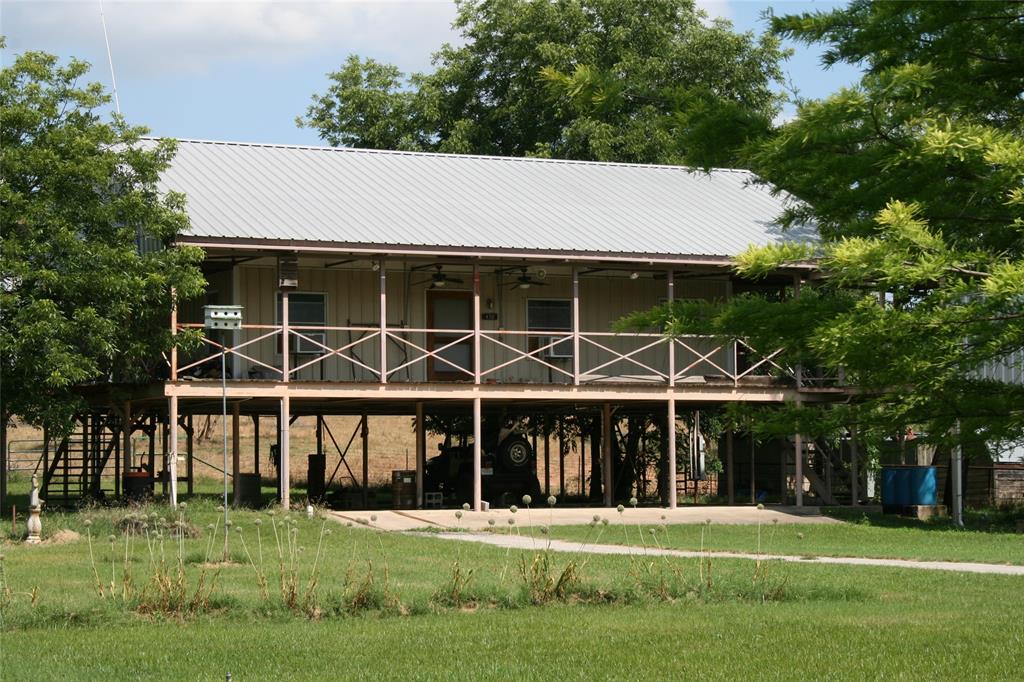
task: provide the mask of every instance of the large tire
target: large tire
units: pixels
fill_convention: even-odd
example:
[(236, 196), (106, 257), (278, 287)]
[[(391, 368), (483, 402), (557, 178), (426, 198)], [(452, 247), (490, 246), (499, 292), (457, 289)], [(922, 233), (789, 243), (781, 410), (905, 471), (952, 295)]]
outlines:
[(505, 439), (501, 444), (499, 448), (499, 458), (502, 465), (507, 471), (520, 471), (530, 466), (531, 462), (534, 458), (534, 454), (529, 442), (523, 436), (513, 435)]

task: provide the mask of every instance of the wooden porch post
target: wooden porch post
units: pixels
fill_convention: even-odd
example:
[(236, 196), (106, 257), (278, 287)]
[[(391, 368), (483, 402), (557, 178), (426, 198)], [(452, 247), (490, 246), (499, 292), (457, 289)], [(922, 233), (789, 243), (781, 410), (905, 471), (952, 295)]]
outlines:
[(193, 487), (194, 483), (193, 479), (194, 457), (194, 431), (193, 416), (191, 413), (186, 416), (186, 463), (187, 495), (193, 496)]
[(424, 470), (426, 454), (425, 455), (426, 445), (424, 415), (424, 406), (423, 402), (416, 402), (416, 482), (417, 508), (422, 508), (424, 501)]
[(474, 263), (472, 276), (473, 280), (472, 306), (473, 312), (473, 370), (474, 384), (478, 386), (481, 382), (481, 359), (480, 355), (481, 343), (481, 335), (480, 272), (479, 263)]
[(379, 364), (380, 370), (380, 384), (387, 384), (387, 371), (388, 367), (387, 358), (387, 308), (386, 285), (386, 269), (384, 259), (379, 260), (379, 301), (380, 329), (379, 348), (380, 360)]
[(252, 414), (252, 418), (254, 427), (254, 440), (253, 444), (254, 460), (254, 473), (258, 475), (260, 474), (260, 414)]
[(613, 481), (611, 441), (613, 434), (611, 419), (611, 407), (610, 403), (605, 402), (602, 407), (602, 428), (603, 430), (601, 442), (602, 452), (602, 464), (604, 483), (604, 504), (609, 507), (613, 504)]
[(290, 435), (290, 397), (286, 394), (281, 398), (280, 407), (280, 425), (279, 458), (280, 498), (282, 507), (287, 510), (290, 506), (290, 459), (289, 455)]
[(481, 467), (482, 445), (482, 406), (480, 397), (473, 398), (473, 433), (474, 437), (473, 452), (473, 495), (472, 506), (475, 511), (482, 511), (482, 490)]
[(281, 289), (282, 303), (282, 312), (281, 316), (282, 328), (282, 343), (281, 347), (282, 353), (282, 382), (288, 382), (290, 375), (290, 345), (289, 314), (289, 289)]
[(175, 394), (169, 397), (168, 429), (170, 429), (170, 443), (167, 466), (168, 476), (170, 484), (170, 503), (172, 507), (177, 505), (177, 467), (178, 445), (178, 398)]
[[(675, 362), (675, 339), (670, 337), (668, 352), (668, 384), (671, 389), (675, 386), (675, 377), (676, 373)], [(667, 271), (667, 300), (670, 305), (674, 300), (674, 270)], [(673, 488), (672, 499), (674, 499), (675, 481), (675, 471), (673, 468), (672, 473)], [(669, 430), (674, 434), (674, 428)]]
[(573, 266), (572, 271), (572, 332), (573, 354), (573, 384), (577, 386), (580, 384), (580, 323), (579, 300), (579, 274), (577, 269)]
[(234, 402), (232, 412), (232, 504), (236, 509), (241, 505), (240, 467), (240, 402)]
[(727, 500), (729, 505), (735, 504), (735, 483), (734, 460), (734, 441), (731, 427), (726, 433), (726, 457), (727, 479)]
[(170, 372), (169, 376), (171, 381), (177, 381), (178, 362), (177, 347), (174, 342), (174, 338), (177, 334), (177, 309), (176, 290), (173, 286), (170, 291), (171, 303), (171, 315), (170, 322), (172, 338), (172, 346), (170, 350)]
[(668, 505), (671, 510), (677, 508), (677, 487), (676, 482), (677, 460), (676, 425), (676, 400), (673, 394), (668, 398), (667, 431), (667, 474), (664, 478), (668, 486)]

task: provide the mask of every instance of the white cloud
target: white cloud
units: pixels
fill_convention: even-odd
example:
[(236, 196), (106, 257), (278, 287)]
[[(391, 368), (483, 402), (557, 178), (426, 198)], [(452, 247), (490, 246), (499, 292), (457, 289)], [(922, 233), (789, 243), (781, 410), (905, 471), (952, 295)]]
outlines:
[[(428, 68), (428, 56), (444, 42), (458, 38), (449, 27), (456, 11), (450, 1), (360, 2), (293, 0), (194, 0), (189, 2), (108, 0), (103, 5), (117, 72), (154, 75), (206, 72), (214, 63), (257, 59), (283, 62), (303, 58), (319, 52), (372, 54), (396, 63), (405, 70)], [(97, 60), (97, 54), (105, 58), (98, 0), (76, 2), (65, 0), (25, 2), (6, 0), (0, 5), (9, 52), (38, 49)]]

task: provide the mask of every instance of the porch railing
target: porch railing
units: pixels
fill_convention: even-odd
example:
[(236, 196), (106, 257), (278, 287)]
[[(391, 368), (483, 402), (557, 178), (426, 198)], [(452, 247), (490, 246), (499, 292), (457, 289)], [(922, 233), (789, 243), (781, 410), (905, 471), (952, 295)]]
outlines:
[[(662, 385), (709, 382), (725, 383), (776, 382), (812, 387), (842, 384), (842, 377), (808, 373), (783, 362), (783, 348), (764, 352), (748, 343), (698, 335), (667, 337), (658, 333), (637, 333), (450, 329), (373, 326), (304, 326), (243, 324), (240, 332), (207, 332), (201, 324), (176, 324), (176, 330), (192, 329), (202, 332), (203, 349), (178, 359), (178, 350), (172, 351), (171, 380), (187, 377), (219, 377), (221, 355), (226, 353), (231, 378), (283, 381), (311, 379), (387, 382), (424, 382), (441, 373), (445, 379), (481, 383), (553, 383), (579, 385), (606, 383), (636, 383)], [(282, 350), (289, 351), (287, 363)]]

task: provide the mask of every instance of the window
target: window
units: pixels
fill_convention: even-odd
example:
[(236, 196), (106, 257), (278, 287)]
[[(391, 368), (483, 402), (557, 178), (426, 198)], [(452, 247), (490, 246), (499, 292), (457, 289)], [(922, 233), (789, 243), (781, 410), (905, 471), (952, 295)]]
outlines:
[[(310, 326), (321, 327), (326, 326), (326, 295), (322, 293), (304, 293), (290, 292), (289, 297), (289, 326)], [(305, 339), (292, 335), (290, 338), (289, 349), (291, 353), (302, 354), (321, 354), (325, 352), (323, 348)], [(300, 334), (325, 344), (325, 331), (299, 330)], [(276, 309), (278, 324), (282, 322), (282, 295), (278, 292)], [(278, 348), (279, 353), (281, 345), (279, 341)]]
[[(527, 330), (531, 332), (572, 332), (572, 314), (571, 301), (567, 299), (528, 299), (527, 304)], [(571, 339), (566, 339), (543, 351), (541, 355), (551, 358), (571, 358), (573, 353), (573, 344)], [(552, 336), (557, 337), (562, 334), (554, 334), (550, 336), (531, 336), (529, 347), (531, 351), (548, 345), (554, 341)]]

